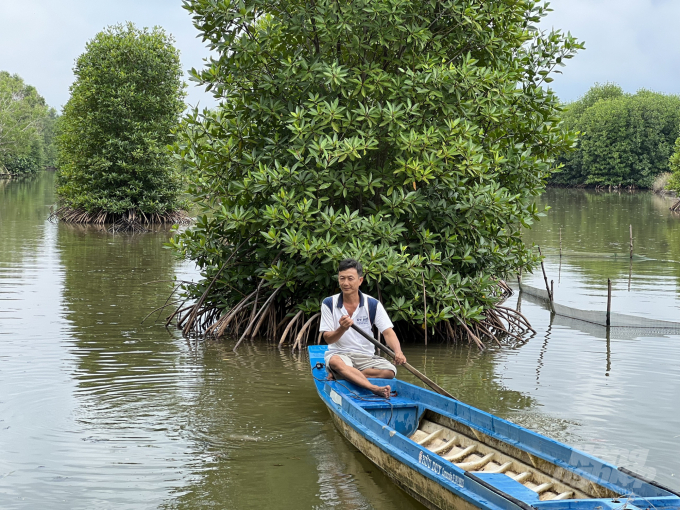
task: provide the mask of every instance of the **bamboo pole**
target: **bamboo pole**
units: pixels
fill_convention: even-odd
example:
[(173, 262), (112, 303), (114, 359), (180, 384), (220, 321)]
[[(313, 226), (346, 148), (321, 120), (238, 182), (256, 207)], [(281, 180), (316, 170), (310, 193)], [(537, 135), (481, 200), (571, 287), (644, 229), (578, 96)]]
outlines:
[(541, 257), (541, 266), (547, 293), (548, 293), (549, 300), (551, 304), (551, 310), (552, 308), (553, 297), (548, 282), (548, 281), (543, 261), (542, 253), (539, 245), (538, 248), (539, 254)]
[(606, 326), (609, 327), (611, 323), (611, 298), (612, 290), (611, 279), (608, 279), (608, 292), (607, 307), (606, 322)]
[[(436, 392), (457, 401), (459, 400), (416, 369), (408, 363), (404, 363), (402, 366), (426, 384)], [(354, 324), (350, 327), (355, 330), (374, 345), (394, 359), (396, 354), (388, 347), (378, 342), (373, 336), (368, 334), (364, 331)]]
[(633, 239), (632, 224), (630, 224), (630, 258), (632, 261), (633, 255), (633, 247), (634, 247), (633, 243)]

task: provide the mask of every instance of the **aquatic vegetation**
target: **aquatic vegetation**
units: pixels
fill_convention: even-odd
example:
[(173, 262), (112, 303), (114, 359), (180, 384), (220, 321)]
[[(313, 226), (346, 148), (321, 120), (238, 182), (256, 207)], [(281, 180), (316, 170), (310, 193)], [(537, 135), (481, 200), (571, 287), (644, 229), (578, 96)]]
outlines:
[(558, 32), (539, 32), (533, 27), (547, 14), (547, 7), (531, 0), (513, 2), (439, 1), (239, 1), (186, 0), (185, 6), (214, 55), (204, 70), (192, 71), (193, 79), (212, 91), (221, 104), (214, 111), (194, 111), (185, 118), (184, 135), (176, 142), (176, 152), (193, 172), (191, 192), (201, 211), (194, 226), (174, 237), (175, 250), (199, 264), (203, 278), (197, 285), (183, 287), (188, 297), (198, 300), (174, 313), (185, 333), (258, 335), (284, 340), (295, 336), (298, 346), (311, 333), (322, 298), (336, 291), (337, 261), (349, 256), (362, 260), (366, 273), (365, 290), (383, 301), (400, 328), (426, 339), (426, 332), (441, 337), (492, 337), (494, 332), (505, 331), (504, 320), (519, 328), (522, 319), (511, 311), (496, 306), (508, 289), (499, 287), (499, 279), (520, 269), (530, 270), (538, 260), (521, 241), (520, 228), (529, 225), (541, 215), (533, 200), (543, 190), (556, 156), (574, 145), (575, 137), (561, 127), (559, 100), (548, 87), (553, 72), (583, 46), (572, 37)]
[(172, 140), (172, 129), (176, 127), (184, 107), (185, 86), (178, 52), (172, 45), (173, 39), (160, 28), (140, 29), (131, 24), (110, 27), (96, 35), (87, 45), (86, 51), (77, 59), (74, 71), (76, 79), (71, 88), (71, 96), (64, 108), (58, 139), (59, 167), (57, 186), (60, 207), (54, 215), (62, 221), (81, 223), (116, 223), (136, 229), (148, 223), (174, 222), (182, 218), (181, 181), (176, 165), (167, 149)]

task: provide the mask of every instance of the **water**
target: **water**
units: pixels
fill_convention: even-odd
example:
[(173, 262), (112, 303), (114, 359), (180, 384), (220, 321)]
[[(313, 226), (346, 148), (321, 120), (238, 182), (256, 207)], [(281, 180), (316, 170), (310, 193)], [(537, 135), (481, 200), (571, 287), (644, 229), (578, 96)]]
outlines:
[[(305, 357), (255, 342), (233, 355), (230, 342), (191, 345), (154, 315), (142, 325), (143, 318), (167, 299), (172, 278), (196, 278), (193, 268), (162, 247), (171, 234), (162, 232), (133, 236), (109, 234), (45, 221), (54, 198), (52, 173), (29, 181), (0, 181), (0, 473), (0, 508), (122, 508), (276, 508), (421, 509), (420, 505), (398, 489), (335, 430), (312, 385)], [(538, 333), (521, 347), (483, 352), (467, 346), (405, 346), (409, 360), (462, 400), (578, 447), (588, 449), (628, 467), (656, 468), (656, 480), (680, 489), (678, 429), (679, 337), (621, 339), (557, 325), (543, 308), (524, 300), (520, 305)], [(654, 205), (656, 198), (648, 195), (594, 197), (553, 190), (545, 197), (555, 208), (530, 235), (552, 254), (559, 248), (554, 228), (568, 225), (570, 249), (575, 252), (626, 254), (628, 216), (635, 217), (634, 230), (641, 233), (636, 252), (648, 258), (635, 260), (628, 295), (628, 262), (594, 257), (563, 257), (556, 298), (601, 305), (602, 278), (615, 277), (617, 306), (640, 301), (639, 313), (666, 319), (678, 310), (678, 267), (670, 260), (680, 260), (677, 236), (679, 222)], [(550, 257), (548, 273), (559, 274), (559, 258)], [(626, 226), (623, 238), (612, 233), (620, 224)], [(590, 209), (595, 217), (591, 224), (582, 219)]]

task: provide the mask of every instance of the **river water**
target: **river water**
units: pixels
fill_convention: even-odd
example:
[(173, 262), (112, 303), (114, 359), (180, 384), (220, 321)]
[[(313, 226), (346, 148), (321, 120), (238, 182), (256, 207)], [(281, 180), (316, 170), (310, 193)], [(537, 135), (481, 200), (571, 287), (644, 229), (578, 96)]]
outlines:
[[(0, 182), (0, 508), (115, 509), (275, 508), (414, 509), (423, 508), (394, 485), (336, 432), (311, 383), (305, 357), (255, 342), (232, 354), (231, 343), (189, 343), (154, 316), (142, 324), (145, 315), (165, 302), (172, 278), (196, 278), (193, 267), (162, 246), (171, 234), (115, 235), (46, 221), (54, 195), (52, 173), (30, 180)], [(560, 324), (543, 306), (514, 295), (509, 305), (520, 306), (538, 333), (520, 346), (489, 349), (482, 353), (466, 345), (419, 346), (405, 343), (409, 361), (464, 401), (642, 473), (676, 489), (680, 488), (680, 337), (607, 333), (596, 328)], [(583, 308), (601, 309), (606, 298), (606, 278), (614, 279), (614, 311), (671, 320), (680, 319), (680, 218), (670, 215), (666, 201), (648, 194), (598, 194), (574, 190), (550, 190), (540, 201), (554, 208), (526, 237), (544, 248), (557, 302)], [(629, 268), (628, 225), (633, 224), (637, 255)], [(524, 275), (525, 283), (542, 286), (542, 275)], [(563, 257), (559, 259), (559, 227), (562, 231)]]

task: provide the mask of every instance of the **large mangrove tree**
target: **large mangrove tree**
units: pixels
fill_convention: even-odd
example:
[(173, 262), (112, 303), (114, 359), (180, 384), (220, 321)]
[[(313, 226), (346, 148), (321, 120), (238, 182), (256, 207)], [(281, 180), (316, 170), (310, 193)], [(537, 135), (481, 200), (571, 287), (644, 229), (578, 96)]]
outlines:
[(178, 52), (172, 45), (173, 39), (160, 28), (140, 29), (131, 24), (112, 26), (96, 35), (87, 45), (86, 51), (77, 59), (74, 71), (76, 79), (71, 88), (71, 96), (64, 108), (58, 137), (59, 167), (57, 186), (60, 207), (55, 215), (61, 220), (80, 223), (96, 223), (119, 222), (123, 227), (147, 223), (172, 222), (182, 219), (181, 181), (176, 164), (167, 148), (172, 140), (172, 131), (178, 124), (184, 108), (185, 86)]
[(533, 200), (543, 189), (556, 155), (572, 146), (575, 138), (561, 127), (559, 101), (547, 85), (553, 73), (582, 46), (575, 39), (558, 31), (543, 34), (535, 28), (548, 9), (533, 0), (484, 1), (480, 0), (186, 0), (184, 4), (214, 55), (205, 68), (192, 76), (221, 101), (215, 110), (191, 113), (185, 120), (184, 135), (175, 150), (194, 172), (192, 194), (203, 210), (194, 226), (173, 240), (176, 249), (199, 265), (203, 279), (185, 290), (198, 302), (175, 312), (185, 333), (257, 335), (281, 338), (301, 328), (298, 340), (308, 336), (322, 298), (337, 291), (337, 261), (349, 256), (362, 260), (367, 275), (364, 289), (382, 300), (400, 328), (448, 337), (475, 332), (474, 337), (495, 332), (504, 318), (517, 326), (520, 318), (497, 305), (501, 295), (497, 279), (535, 264), (537, 259), (522, 241), (519, 228), (529, 226), (540, 214)]

